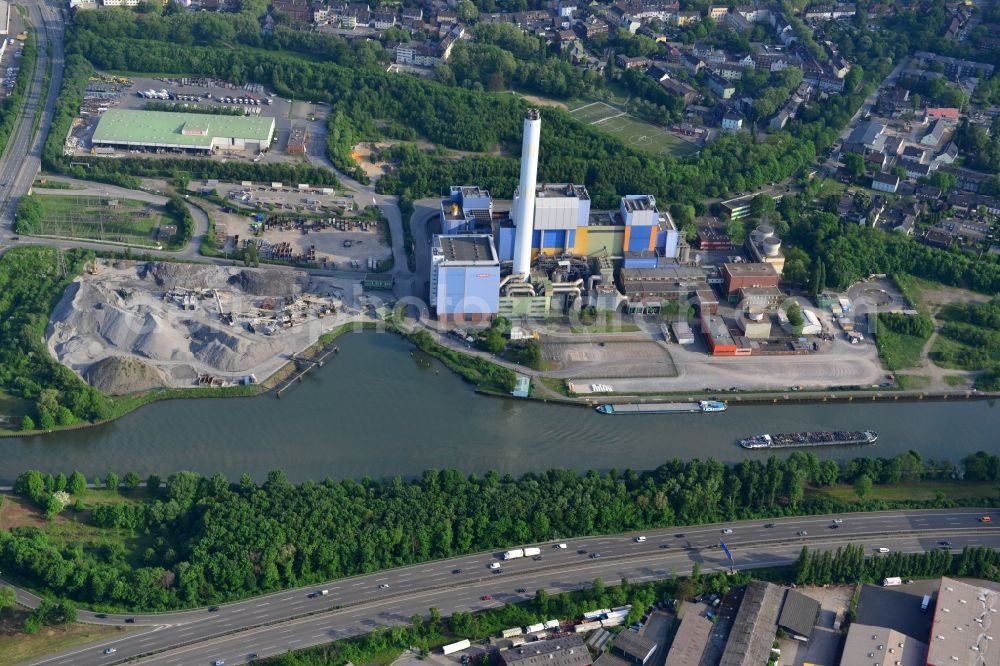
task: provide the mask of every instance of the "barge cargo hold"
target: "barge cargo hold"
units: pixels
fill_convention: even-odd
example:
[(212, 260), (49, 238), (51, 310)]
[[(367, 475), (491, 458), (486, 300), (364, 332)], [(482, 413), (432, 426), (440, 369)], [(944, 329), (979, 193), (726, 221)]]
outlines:
[(878, 434), (870, 430), (864, 431), (818, 431), (775, 434), (764, 434), (750, 437), (739, 440), (740, 446), (747, 449), (767, 449), (828, 446), (874, 445), (878, 439)]
[(728, 408), (724, 402), (711, 400), (713, 401), (685, 402), (649, 403), (606, 404), (596, 407), (596, 411), (603, 414), (642, 414), (722, 412)]

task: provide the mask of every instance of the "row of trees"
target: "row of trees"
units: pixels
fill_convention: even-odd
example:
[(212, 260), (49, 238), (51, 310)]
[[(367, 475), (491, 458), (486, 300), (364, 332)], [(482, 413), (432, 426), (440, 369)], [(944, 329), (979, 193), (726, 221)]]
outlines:
[[(234, 484), (221, 475), (205, 477), (187, 471), (173, 474), (161, 490), (159, 478), (151, 479), (147, 493), (130, 502), (102, 503), (83, 516), (92, 527), (108, 535), (92, 545), (67, 541), (40, 528), (17, 528), (0, 534), (0, 568), (13, 569), (37, 587), (60, 596), (107, 608), (166, 609), (222, 601), (292, 586), (492, 548), (573, 536), (747, 518), (889, 507), (885, 502), (850, 504), (826, 494), (806, 495), (805, 489), (865, 479), (878, 484), (957, 476), (955, 465), (922, 460), (913, 451), (890, 459), (860, 458), (842, 464), (797, 451), (786, 460), (746, 461), (731, 467), (714, 460), (671, 461), (654, 470), (579, 474), (565, 469), (525, 475), (519, 479), (490, 472), (481, 477), (453, 471), (427, 471), (417, 480), (309, 482), (294, 487), (281, 472), (272, 472), (260, 487), (246, 475)], [(17, 491), (42, 503), (62, 482), (29, 472), (18, 478)], [(66, 478), (66, 489), (78, 490), (79, 476)], [(104, 484), (118, 488), (118, 476), (106, 478)]]

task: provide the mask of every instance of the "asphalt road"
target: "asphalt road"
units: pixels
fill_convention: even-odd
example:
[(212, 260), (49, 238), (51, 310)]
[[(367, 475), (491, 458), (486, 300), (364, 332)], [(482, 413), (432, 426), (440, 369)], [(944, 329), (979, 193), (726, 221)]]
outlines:
[[(887, 512), (765, 520), (645, 532), (646, 542), (636, 543), (632, 534), (567, 540), (568, 549), (557, 549), (552, 542), (542, 545), (542, 560), (521, 559), (503, 563), (502, 574), (492, 574), (489, 565), (500, 553), (484, 553), (374, 573), (227, 604), (214, 611), (203, 609), (164, 614), (97, 617), (93, 612), (81, 611), (78, 618), (83, 622), (123, 626), (127, 616), (143, 631), (50, 656), (30, 663), (55, 666), (113, 664), (127, 658), (157, 652), (141, 662), (166, 666), (209, 663), (217, 658), (240, 664), (252, 653), (267, 656), (372, 631), (378, 627), (407, 623), (413, 613), (425, 613), (432, 605), (446, 615), (462, 610), (477, 610), (530, 597), (538, 588), (557, 593), (590, 585), (598, 576), (612, 584), (624, 577), (636, 581), (666, 578), (672, 573), (685, 575), (697, 561), (705, 572), (724, 569), (728, 563), (718, 544), (723, 538), (734, 554), (736, 568), (745, 569), (793, 563), (803, 544), (820, 549), (861, 542), (871, 549), (885, 546), (893, 551), (917, 552), (938, 547), (938, 540), (949, 540), (956, 551), (967, 545), (1000, 546), (1000, 515), (990, 524), (979, 523), (980, 509)], [(18, 601), (30, 606), (37, 602), (33, 596), (19, 590)], [(309, 599), (308, 593), (327, 588), (329, 595)], [(834, 517), (844, 519), (839, 528), (830, 529)], [(102, 653), (109, 646), (118, 650), (112, 656)]]
[[(56, 3), (43, 0), (33, 0), (25, 3), (29, 11), (30, 21), (35, 29), (37, 56), (34, 74), (29, 85), (22, 108), (0, 162), (0, 241), (8, 241), (13, 234), (12, 226), (17, 202), (22, 195), (28, 192), (40, 167), (41, 150), (49, 129), (56, 99), (61, 83), (63, 65), (63, 23), (61, 11)], [(52, 52), (52, 73), (37, 133), (33, 133), (34, 120), (40, 107), (43, 94), (45, 74), (49, 59), (48, 48), (51, 44)]]

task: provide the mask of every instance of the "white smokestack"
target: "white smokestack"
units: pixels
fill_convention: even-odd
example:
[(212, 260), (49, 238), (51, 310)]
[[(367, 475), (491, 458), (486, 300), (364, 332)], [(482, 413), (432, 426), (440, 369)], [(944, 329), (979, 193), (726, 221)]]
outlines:
[(522, 276), (526, 281), (530, 273), (531, 243), (533, 232), (533, 222), (540, 134), (540, 118), (538, 109), (527, 109), (524, 122), (519, 189), (515, 204), (514, 221), (516, 227), (513, 272), (513, 276)]

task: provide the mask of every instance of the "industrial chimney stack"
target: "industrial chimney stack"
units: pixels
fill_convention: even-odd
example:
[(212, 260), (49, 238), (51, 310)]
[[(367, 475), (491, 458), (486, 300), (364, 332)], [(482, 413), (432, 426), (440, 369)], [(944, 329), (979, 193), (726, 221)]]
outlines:
[(513, 276), (521, 276), (526, 282), (530, 274), (531, 246), (533, 231), (533, 222), (540, 135), (540, 117), (538, 109), (527, 109), (524, 120), (519, 188), (515, 203), (514, 222), (516, 227), (513, 272)]

